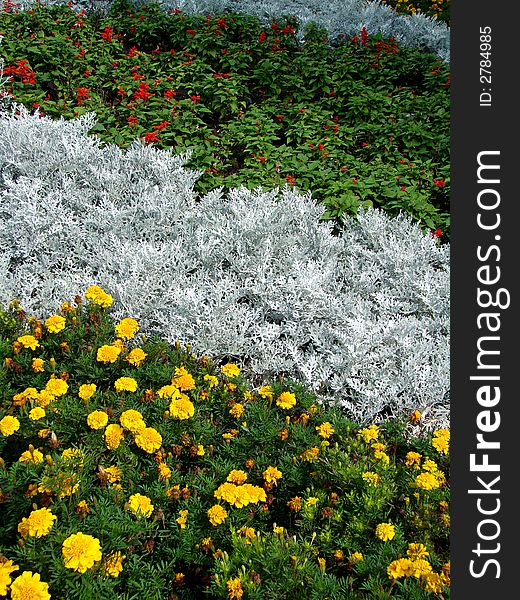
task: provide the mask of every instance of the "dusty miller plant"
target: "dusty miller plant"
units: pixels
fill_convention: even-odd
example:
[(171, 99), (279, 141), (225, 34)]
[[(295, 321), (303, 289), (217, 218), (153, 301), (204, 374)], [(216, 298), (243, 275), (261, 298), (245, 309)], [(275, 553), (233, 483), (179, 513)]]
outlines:
[(310, 384), (324, 401), (338, 403), (355, 419), (367, 421), (408, 414), (417, 407), (425, 413), (427, 425), (447, 424), (449, 403), (449, 246), (441, 246), (403, 215), (392, 219), (375, 209), (349, 221), (341, 235), (333, 235), (330, 225), (319, 220), (323, 209), (311, 199), (287, 188), (266, 193), (237, 188), (225, 196), (219, 189), (198, 200), (192, 188), (199, 174), (183, 167), (187, 157), (135, 143), (126, 151), (87, 135), (95, 121), (92, 113), (68, 122), (29, 114), (21, 105), (0, 114), (0, 305), (17, 297), (31, 314), (44, 317), (91, 284), (99, 284), (115, 296), (115, 317), (131, 316), (140, 320), (143, 331), (191, 344), (195, 352), (238, 361), (259, 383), (263, 378), (281, 375), (297, 378)]
[[(448, 26), (435, 18), (420, 14), (406, 15), (398, 14), (389, 7), (377, 1), (371, 2), (364, 0), (330, 0), (326, 2), (317, 0), (157, 0), (164, 10), (182, 9), (186, 14), (213, 14), (229, 12), (240, 12), (257, 16), (267, 23), (274, 17), (285, 15), (295, 16), (301, 24), (299, 35), (302, 40), (304, 25), (312, 21), (327, 29), (332, 39), (341, 34), (349, 36), (359, 35), (361, 28), (365, 27), (370, 35), (380, 33), (386, 37), (394, 36), (402, 46), (421, 48), (436, 54), (446, 62), (450, 61), (450, 30)], [(75, 10), (84, 9), (106, 14), (112, 4), (112, 0), (75, 0), (74, 5)], [(34, 5), (34, 0), (18, 0), (17, 4), (24, 9)], [(68, 0), (42, 0), (42, 4), (65, 4)], [(130, 0), (133, 5), (137, 7), (148, 4), (150, 0)]]

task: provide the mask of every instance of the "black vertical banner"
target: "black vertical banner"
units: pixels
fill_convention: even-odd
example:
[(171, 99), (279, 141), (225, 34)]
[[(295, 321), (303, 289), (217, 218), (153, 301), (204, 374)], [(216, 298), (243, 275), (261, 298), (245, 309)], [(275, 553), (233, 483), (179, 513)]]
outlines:
[(519, 72), (516, 42), (519, 7), (515, 2), (472, 0), (453, 0), (451, 14), (452, 123), (452, 219), (451, 354), (452, 384), (451, 388), (452, 462), (451, 471), (452, 575), (451, 598), (458, 600), (517, 598), (517, 541), (520, 531), (517, 509), (520, 503), (514, 487), (518, 481), (519, 393), (520, 366), (517, 337), (520, 333), (517, 290), (520, 232), (518, 228), (520, 165), (519, 137), (520, 107), (515, 91)]

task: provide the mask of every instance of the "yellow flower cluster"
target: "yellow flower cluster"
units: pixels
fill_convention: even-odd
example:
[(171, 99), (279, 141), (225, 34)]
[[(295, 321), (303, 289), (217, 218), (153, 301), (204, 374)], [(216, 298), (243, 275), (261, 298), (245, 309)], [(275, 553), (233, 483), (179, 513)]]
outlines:
[(125, 359), (128, 362), (134, 366), (139, 367), (144, 361), (147, 355), (141, 348), (133, 348), (128, 354)]
[(133, 513), (137, 516), (141, 516), (148, 517), (153, 513), (154, 507), (149, 497), (137, 493), (132, 495), (131, 495), (128, 502), (128, 506)]
[(272, 483), (276, 484), (278, 479), (282, 478), (282, 473), (276, 467), (270, 466), (263, 472), (263, 474), (264, 480), (268, 483)]
[(20, 576), (15, 579), (11, 585), (11, 600), (50, 600), (51, 597), (48, 591), (49, 584), (41, 581), (40, 574), (29, 571), (24, 571)]
[(427, 490), (437, 489), (443, 485), (446, 481), (444, 473), (438, 469), (437, 465), (434, 460), (426, 459), (423, 463), (422, 467), (424, 471), (415, 477), (415, 485), (420, 488)]
[(182, 530), (186, 528), (187, 517), (189, 512), (188, 510), (182, 510), (179, 512), (179, 516), (176, 520), (176, 521)]
[(380, 475), (374, 472), (368, 471), (362, 474), (363, 481), (364, 480), (370, 485), (374, 486), (378, 485), (381, 481), (381, 479)]
[(227, 518), (228, 514), (224, 507), (217, 504), (211, 507), (207, 512), (209, 520), (212, 525), (217, 526), (223, 522)]
[(333, 426), (328, 422), (324, 422), (324, 423), (320, 425), (315, 428), (319, 436), (325, 439), (329, 439), (334, 433), (335, 431)]
[(392, 524), (388, 523), (381, 523), (377, 525), (375, 530), (375, 534), (380, 540), (384, 541), (388, 541), (393, 539), (395, 535), (395, 528)]
[(114, 386), (117, 392), (121, 392), (125, 391), (132, 392), (136, 392), (138, 387), (137, 382), (134, 378), (130, 377), (120, 377), (115, 381)]
[(267, 500), (265, 492), (263, 488), (246, 483), (241, 485), (237, 485), (229, 482), (225, 482), (214, 492), (214, 496), (218, 499), (223, 500), (236, 507), (241, 508), (251, 503), (264, 502)]
[(121, 353), (121, 348), (117, 346), (113, 345), (102, 345), (97, 351), (96, 359), (98, 362), (109, 363), (115, 363)]
[(85, 295), (86, 299), (91, 301), (95, 304), (103, 308), (107, 308), (111, 306), (113, 302), (112, 296), (104, 291), (101, 287), (94, 285), (87, 288)]
[(227, 581), (226, 586), (228, 592), (228, 596), (229, 600), (240, 600), (243, 595), (243, 590), (241, 582), (239, 578), (234, 578)]
[(125, 411), (121, 414), (119, 419), (121, 424), (123, 428), (129, 431), (134, 434), (137, 434), (138, 432), (146, 427), (146, 425), (142, 415), (138, 410), (130, 409)]
[(40, 345), (37, 339), (32, 335), (23, 335), (19, 337), (18, 337), (16, 341), (22, 346), (26, 349), (36, 350), (36, 348)]
[(115, 551), (108, 554), (104, 559), (102, 567), (105, 574), (114, 578), (117, 578), (122, 571), (123, 568), (122, 563), (126, 556), (119, 551)]
[(238, 376), (240, 372), (240, 369), (236, 364), (232, 363), (227, 363), (221, 367), (221, 372), (226, 376), (230, 378), (233, 378)]
[(28, 536), (39, 538), (48, 534), (53, 527), (54, 521), (58, 518), (47, 508), (43, 508), (32, 511), (27, 518), (23, 517), (21, 522), (18, 525), (18, 531), (22, 536), (24, 538)]
[(51, 333), (58, 333), (65, 329), (66, 323), (66, 319), (63, 317), (58, 315), (54, 315), (50, 317), (45, 321), (45, 326), (47, 330)]
[(203, 379), (208, 383), (209, 388), (217, 387), (219, 382), (217, 377), (207, 374), (205, 374)]
[(375, 425), (371, 425), (367, 428), (361, 429), (357, 434), (363, 439), (365, 443), (369, 443), (378, 439), (379, 433), (379, 427)]
[(296, 398), (294, 394), (286, 391), (287, 392), (282, 392), (276, 401), (277, 406), (287, 410), (295, 406), (296, 402)]
[(181, 398), (173, 398), (170, 403), (169, 408), (169, 412), (171, 417), (181, 420), (185, 420), (193, 416), (195, 411), (194, 404), (190, 400), (185, 394), (181, 394)]
[(244, 471), (240, 470), (232, 470), (229, 474), (226, 481), (239, 485), (244, 484), (247, 479), (247, 475)]
[(139, 329), (138, 323), (135, 319), (131, 318), (124, 318), (115, 326), (115, 330), (118, 338), (126, 341), (131, 339), (135, 336)]
[(137, 446), (146, 452), (150, 454), (156, 451), (161, 447), (162, 443), (162, 437), (159, 432), (155, 429), (150, 427), (145, 427), (138, 432), (134, 439)]
[(64, 560), (65, 567), (83, 574), (89, 569), (93, 567), (95, 563), (101, 560), (102, 556), (100, 541), (95, 537), (79, 532), (68, 537), (62, 544), (62, 553)]
[(97, 388), (96, 384), (90, 383), (92, 384), (83, 384), (79, 387), (78, 396), (83, 400), (86, 402), (93, 396)]
[(102, 429), (107, 425), (108, 421), (108, 414), (104, 411), (97, 410), (90, 413), (87, 417), (87, 423), (91, 429), (97, 430)]
[(43, 463), (44, 459), (44, 455), (40, 450), (36, 449), (31, 445), (29, 445), (29, 449), (23, 452), (19, 458), (19, 462), (24, 463), (28, 463), (39, 464)]
[(19, 430), (20, 426), (20, 421), (16, 417), (9, 415), (5, 415), (0, 421), (0, 433), (5, 437), (12, 435)]
[(175, 369), (175, 374), (172, 380), (172, 384), (182, 391), (187, 391), (191, 390), (195, 388), (195, 381), (192, 375), (183, 367), (179, 367)]
[(117, 449), (121, 443), (124, 438), (124, 430), (120, 425), (116, 424), (109, 424), (106, 428), (104, 433), (105, 443), (109, 449)]
[(449, 454), (450, 431), (446, 429), (441, 429), (434, 432), (432, 440), (432, 446), (439, 452), (445, 454)]

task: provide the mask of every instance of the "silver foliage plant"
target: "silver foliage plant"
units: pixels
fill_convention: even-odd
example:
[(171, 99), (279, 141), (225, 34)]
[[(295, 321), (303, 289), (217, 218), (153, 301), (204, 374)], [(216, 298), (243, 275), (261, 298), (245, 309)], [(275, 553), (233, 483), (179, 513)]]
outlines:
[[(436, 54), (444, 61), (450, 62), (450, 29), (446, 24), (434, 18), (422, 14), (404, 15), (396, 13), (392, 8), (377, 1), (370, 2), (366, 0), (330, 0), (326, 3), (321, 0), (157, 0), (164, 10), (182, 9), (186, 14), (212, 14), (228, 12), (240, 12), (257, 16), (269, 24), (271, 17), (295, 16), (301, 23), (300, 40), (305, 24), (312, 21), (327, 29), (332, 39), (341, 34), (349, 36), (359, 35), (361, 28), (365, 27), (370, 35), (380, 33), (386, 37), (394, 36), (397, 42), (406, 47), (421, 48)], [(112, 4), (112, 0), (75, 0), (74, 5), (75, 10), (85, 10), (106, 14)], [(28, 8), (35, 4), (35, 0), (17, 0), (17, 4), (22, 8)], [(42, 4), (65, 4), (68, 0), (42, 0)], [(130, 0), (135, 7), (148, 4), (150, 0)]]
[(5, 305), (16, 296), (30, 313), (43, 318), (94, 283), (114, 294), (114, 318), (137, 317), (143, 331), (192, 345), (194, 351), (225, 360), (236, 360), (258, 384), (266, 378), (282, 375), (309, 383), (322, 401), (339, 404), (352, 418), (365, 422), (406, 415), (418, 408), (425, 414), (425, 426), (446, 426), (449, 416), (449, 246), (440, 246), (403, 215), (393, 219), (374, 209), (348, 222), (342, 235), (333, 235), (330, 224), (319, 221), (323, 210), (311, 197), (286, 188), (265, 193), (239, 188), (225, 195), (218, 189), (199, 199), (192, 189), (199, 173), (184, 168), (187, 157), (148, 147), (138, 140), (126, 151), (112, 145), (104, 146), (87, 132), (95, 123), (92, 113), (70, 121), (54, 121), (17, 107), (0, 113), (0, 304)]

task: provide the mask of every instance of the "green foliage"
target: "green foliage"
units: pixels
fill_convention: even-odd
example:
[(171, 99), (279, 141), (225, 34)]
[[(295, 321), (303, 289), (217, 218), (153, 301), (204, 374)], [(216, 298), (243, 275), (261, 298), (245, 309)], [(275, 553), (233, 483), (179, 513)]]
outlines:
[[(219, 366), (205, 356), (195, 356), (190, 349), (124, 330), (124, 322), (115, 323), (96, 295), (89, 292), (89, 301), (78, 296), (45, 322), (18, 313), (18, 327), (0, 345), (0, 553), (24, 570), (39, 573), (53, 597), (88, 598), (225, 599), (240, 598), (280, 600), (294, 597), (367, 600), (375, 598), (428, 599), (428, 577), (413, 576), (392, 580), (386, 572), (389, 564), (410, 552), (409, 543), (424, 544), (432, 570), (445, 573), (439, 594), (449, 595), (446, 561), (449, 557), (449, 454), (432, 443), (432, 436), (414, 437), (412, 422), (389, 421), (385, 426), (361, 429), (338, 412), (317, 405), (315, 396), (300, 384), (281, 378), (259, 389), (251, 386), (234, 363)], [(81, 573), (66, 567), (62, 554), (63, 541), (80, 531), (99, 540), (103, 554)], [(58, 518), (40, 537), (23, 531), (22, 520), (45, 506)], [(132, 427), (124, 416), (128, 410), (138, 411), (147, 427), (161, 434), (159, 443), (147, 448), (137, 442), (143, 426)], [(217, 492), (224, 483), (237, 491), (245, 479), (265, 496), (259, 499)], [(130, 502), (133, 494), (142, 494), (151, 500), (150, 514), (135, 513)], [(125, 556), (116, 578), (105, 571), (107, 556), (117, 552)], [(384, 542), (375, 532), (380, 523), (392, 523), (396, 536)], [(216, 505), (225, 509), (228, 517), (212, 525), (207, 511)], [(110, 442), (107, 426), (123, 425), (123, 437), (118, 445)], [(103, 346), (121, 349), (114, 362), (101, 362)], [(116, 390), (116, 383), (122, 376), (136, 382), (137, 391)], [(192, 403), (193, 415), (181, 419), (175, 401)], [(418, 474), (430, 473), (435, 484), (431, 490), (417, 484)], [(146, 355), (139, 364), (132, 358), (139, 347)], [(93, 415), (104, 415), (105, 423), (98, 426), (91, 420)], [(84, 384), (97, 385), (88, 398)], [(419, 452), (413, 465), (409, 452)]]
[(193, 151), (188, 166), (203, 172), (194, 189), (202, 194), (222, 185), (226, 190), (238, 186), (271, 188), (288, 184), (304, 191), (310, 190), (324, 204), (324, 218), (341, 221), (345, 215), (355, 215), (360, 206), (380, 207), (391, 214), (406, 212), (427, 229), (442, 229), (444, 241), (449, 239), (449, 67), (431, 54), (399, 47), (393, 39), (385, 40), (379, 36), (337, 40), (332, 47), (324, 30), (311, 23), (306, 26), (304, 43), (297, 40), (297, 21), (286, 16), (273, 22), (271, 27), (263, 27), (257, 18), (241, 14), (187, 16), (177, 10), (168, 15), (155, 4), (135, 10), (122, 1), (103, 20), (79, 16), (64, 6), (0, 14), (0, 31), (5, 35), (0, 50), (10, 77), (10, 92), (15, 100), (46, 115), (70, 119), (87, 111), (96, 111), (99, 120), (92, 132), (103, 140), (127, 147), (136, 137), (176, 152)]
[(435, 18), (450, 24), (450, 12), (451, 0), (381, 0), (381, 3), (390, 6), (400, 14), (408, 14), (421, 13)]

